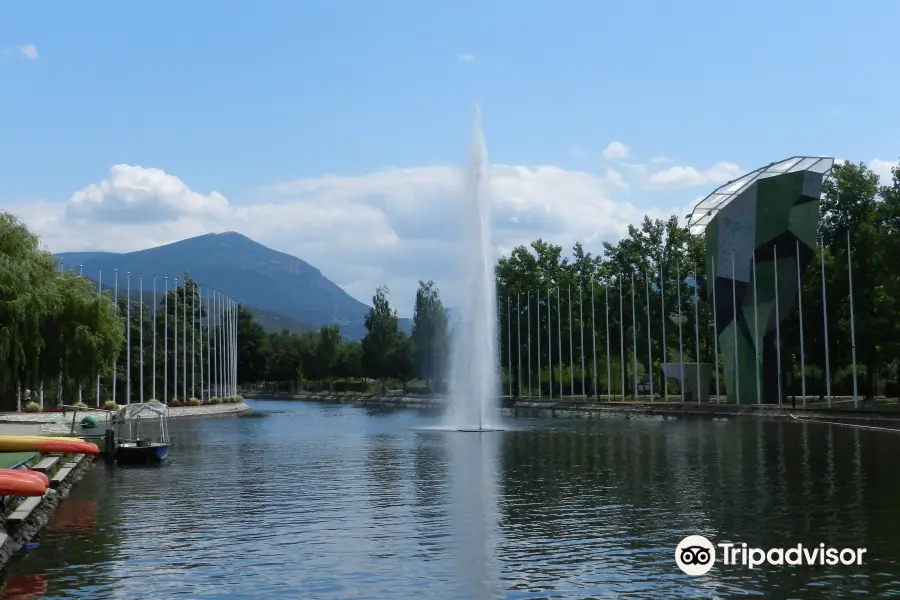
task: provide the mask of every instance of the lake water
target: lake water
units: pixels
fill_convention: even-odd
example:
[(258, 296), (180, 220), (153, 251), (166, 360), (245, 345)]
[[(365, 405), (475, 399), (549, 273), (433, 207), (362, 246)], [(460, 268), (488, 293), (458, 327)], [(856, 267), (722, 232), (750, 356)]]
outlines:
[[(250, 404), (269, 417), (173, 421), (171, 463), (157, 467), (116, 468), (98, 464), (74, 490), (40, 538), (40, 546), (15, 560), (7, 570), (7, 598), (16, 597), (11, 590), (44, 592), (46, 598), (135, 599), (198, 598), (241, 599), (320, 598), (386, 599), (685, 598), (757, 595), (765, 598), (880, 596), (900, 595), (900, 506), (894, 462), (900, 454), (900, 434), (791, 422), (753, 420), (663, 420), (540, 413), (509, 414), (510, 431), (489, 434), (453, 433), (416, 430), (441, 422), (435, 410), (257, 401)], [(764, 548), (805, 545), (867, 548), (864, 566), (715, 566), (706, 576), (683, 575), (674, 562), (675, 546), (689, 533)]]

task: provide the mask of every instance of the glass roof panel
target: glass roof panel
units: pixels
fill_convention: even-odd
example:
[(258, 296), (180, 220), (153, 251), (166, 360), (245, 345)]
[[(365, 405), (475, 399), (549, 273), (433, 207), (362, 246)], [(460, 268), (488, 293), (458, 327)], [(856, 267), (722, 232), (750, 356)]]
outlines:
[(688, 219), (688, 229), (695, 234), (701, 233), (708, 223), (714, 218), (718, 211), (725, 207), (734, 198), (759, 179), (774, 176), (788, 172), (809, 171), (826, 174), (833, 168), (835, 159), (830, 157), (795, 156), (790, 158), (767, 165), (722, 185), (697, 203)]

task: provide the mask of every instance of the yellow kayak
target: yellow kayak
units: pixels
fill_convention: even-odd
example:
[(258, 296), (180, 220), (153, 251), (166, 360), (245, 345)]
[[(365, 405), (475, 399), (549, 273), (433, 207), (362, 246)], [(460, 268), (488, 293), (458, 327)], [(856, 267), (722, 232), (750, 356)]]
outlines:
[(46, 453), (66, 453), (95, 455), (99, 453), (98, 445), (73, 438), (52, 438), (44, 436), (8, 436), (0, 435), (0, 452), (26, 452), (30, 451)]

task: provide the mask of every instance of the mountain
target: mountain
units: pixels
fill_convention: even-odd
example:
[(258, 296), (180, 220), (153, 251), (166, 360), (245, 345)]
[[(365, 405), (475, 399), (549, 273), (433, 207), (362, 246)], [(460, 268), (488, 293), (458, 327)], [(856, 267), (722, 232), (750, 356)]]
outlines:
[[(132, 297), (138, 285), (136, 273), (144, 273), (145, 301), (151, 290), (153, 273), (157, 274), (157, 292), (162, 288), (162, 276), (168, 276), (171, 287), (174, 277), (182, 278), (185, 272), (205, 289), (214, 288), (242, 303), (268, 331), (286, 329), (299, 331), (331, 324), (339, 325), (344, 336), (349, 339), (359, 339), (365, 334), (364, 319), (370, 307), (347, 294), (343, 289), (323, 276), (319, 270), (299, 258), (273, 250), (238, 233), (228, 232), (219, 234), (208, 234), (157, 247), (129, 253), (89, 252), (61, 253), (57, 255), (67, 269), (83, 267), (85, 276), (96, 281), (99, 269), (103, 270), (103, 285), (111, 284), (113, 269), (119, 269), (119, 291), (124, 292), (125, 281), (124, 272), (131, 272)], [(401, 319), (401, 328), (409, 331), (411, 325), (408, 319)]]

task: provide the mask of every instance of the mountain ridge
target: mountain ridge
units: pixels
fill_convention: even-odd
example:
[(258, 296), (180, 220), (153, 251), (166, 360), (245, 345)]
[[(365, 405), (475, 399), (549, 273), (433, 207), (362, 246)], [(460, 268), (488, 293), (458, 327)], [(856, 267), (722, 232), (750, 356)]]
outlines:
[[(112, 271), (118, 268), (120, 292), (124, 282), (122, 278), (123, 272), (131, 272), (132, 286), (138, 286), (134, 274), (144, 273), (145, 295), (148, 291), (146, 276), (156, 274), (158, 287), (160, 277), (181, 278), (186, 273), (204, 288), (214, 288), (242, 303), (261, 320), (266, 329), (273, 330), (279, 321), (290, 324), (290, 329), (318, 328), (325, 325), (338, 325), (346, 339), (360, 339), (365, 333), (364, 321), (370, 307), (356, 299), (323, 275), (319, 269), (299, 258), (270, 248), (237, 232), (229, 231), (202, 235), (159, 246), (125, 253), (105, 252), (68, 252), (55, 254), (66, 269), (82, 267), (85, 276), (96, 281), (102, 268), (104, 284), (112, 284)], [(401, 328), (408, 331), (412, 326), (408, 319), (401, 319)]]

